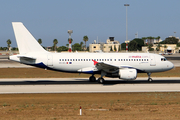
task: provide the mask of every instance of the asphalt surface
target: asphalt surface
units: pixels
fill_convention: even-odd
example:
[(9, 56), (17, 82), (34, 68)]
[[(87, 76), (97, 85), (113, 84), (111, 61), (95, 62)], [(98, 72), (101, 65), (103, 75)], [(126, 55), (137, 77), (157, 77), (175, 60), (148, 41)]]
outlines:
[(180, 90), (180, 79), (179, 77), (169, 78), (153, 78), (154, 81), (150, 82), (147, 81), (147, 78), (137, 78), (137, 80), (133, 81), (124, 81), (117, 79), (106, 78), (106, 82), (104, 84), (100, 84), (96, 82), (89, 82), (87, 78), (49, 78), (23, 79), (0, 79), (0, 94), (13, 93), (96, 93), (117, 92), (179, 92)]

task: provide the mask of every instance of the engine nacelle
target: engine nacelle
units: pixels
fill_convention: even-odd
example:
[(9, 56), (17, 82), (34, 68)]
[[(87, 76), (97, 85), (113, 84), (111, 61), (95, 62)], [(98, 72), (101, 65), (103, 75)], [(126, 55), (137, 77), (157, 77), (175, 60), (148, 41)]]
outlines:
[(137, 78), (137, 70), (135, 69), (119, 69), (119, 78), (122, 79), (129, 80), (133, 80)]

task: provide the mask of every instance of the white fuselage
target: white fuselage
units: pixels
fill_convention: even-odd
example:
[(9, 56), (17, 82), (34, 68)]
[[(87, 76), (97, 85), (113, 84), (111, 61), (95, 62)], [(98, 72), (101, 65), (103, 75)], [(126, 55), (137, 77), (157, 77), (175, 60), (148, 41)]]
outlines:
[[(88, 67), (90, 72), (95, 66), (94, 62), (91, 60), (94, 60), (98, 62), (102, 62), (107, 64), (121, 68), (131, 68), (135, 69), (139, 72), (145, 72), (149, 73), (156, 72), (161, 72), (169, 70), (173, 68), (174, 67), (172, 63), (166, 60), (163, 56), (155, 54), (145, 53), (52, 53), (49, 52), (45, 53), (28, 53), (27, 56), (32, 56), (36, 59), (35, 63), (27, 63), (22, 61), (17, 57), (13, 56), (9, 59), (13, 60), (27, 64), (39, 67), (48, 68), (55, 70), (67, 72), (83, 72), (82, 69), (87, 68), (86, 73), (88, 73)], [(42, 63), (46, 66), (36, 66), (41, 63)]]

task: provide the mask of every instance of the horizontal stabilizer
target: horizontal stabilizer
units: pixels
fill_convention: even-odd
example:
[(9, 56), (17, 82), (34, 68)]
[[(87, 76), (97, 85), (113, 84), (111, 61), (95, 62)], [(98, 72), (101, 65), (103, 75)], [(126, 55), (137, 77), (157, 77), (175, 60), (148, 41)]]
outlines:
[(17, 55), (18, 58), (31, 59), (36, 60), (36, 58), (29, 56), (21, 55)]

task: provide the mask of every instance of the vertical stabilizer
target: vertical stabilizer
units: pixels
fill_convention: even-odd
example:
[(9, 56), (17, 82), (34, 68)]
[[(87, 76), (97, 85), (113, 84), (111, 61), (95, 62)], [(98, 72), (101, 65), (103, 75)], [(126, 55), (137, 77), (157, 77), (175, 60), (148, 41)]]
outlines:
[(31, 52), (46, 52), (46, 50), (44, 50), (44, 49), (37, 41), (21, 22), (12, 22), (12, 24), (14, 31), (15, 36), (19, 51), (20, 54), (25, 54)]

